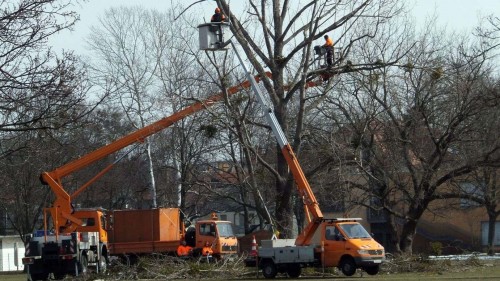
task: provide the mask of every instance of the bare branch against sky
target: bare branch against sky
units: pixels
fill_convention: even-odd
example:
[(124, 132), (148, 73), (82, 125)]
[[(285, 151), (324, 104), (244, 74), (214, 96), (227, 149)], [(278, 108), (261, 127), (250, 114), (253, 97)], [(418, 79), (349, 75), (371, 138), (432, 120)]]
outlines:
[[(458, 32), (463, 32), (472, 30), (479, 22), (479, 18), (492, 14), (496, 15), (500, 15), (500, 2), (496, 0), (469, 1), (465, 0), (411, 0), (408, 7), (412, 8), (417, 26), (425, 23), (426, 19), (435, 16), (437, 17), (437, 24), (447, 28), (449, 30), (454, 30)], [(80, 14), (81, 20), (75, 26), (73, 31), (65, 31), (51, 39), (51, 43), (54, 47), (56, 51), (65, 50), (73, 50), (78, 54), (86, 54), (85, 43), (85, 39), (90, 31), (90, 26), (98, 24), (98, 17), (103, 15), (105, 10), (112, 7), (123, 6), (140, 6), (161, 11), (168, 9), (173, 2), (182, 2), (178, 0), (167, 1), (145, 0), (108, 0), (104, 1), (94, 0), (90, 0), (79, 4), (75, 4), (75, 10)], [(190, 8), (186, 13), (195, 14), (200, 14), (199, 24), (209, 20), (215, 3), (214, 1), (208, 1), (188, 0), (181, 3), (186, 7), (196, 2), (200, 2)], [(246, 1), (229, 1), (235, 14), (242, 13)], [(193, 23), (193, 35), (196, 35), (198, 31), (195, 26), (199, 23)]]

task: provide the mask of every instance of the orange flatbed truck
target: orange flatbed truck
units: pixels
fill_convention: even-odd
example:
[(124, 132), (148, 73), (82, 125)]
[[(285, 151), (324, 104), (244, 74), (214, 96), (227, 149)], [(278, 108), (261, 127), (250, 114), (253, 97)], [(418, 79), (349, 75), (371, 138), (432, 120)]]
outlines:
[[(116, 255), (133, 257), (137, 255), (164, 252), (174, 252), (181, 239), (185, 239), (188, 244), (194, 248), (194, 252), (201, 249), (207, 241), (211, 244), (214, 257), (221, 258), (225, 255), (236, 254), (238, 246), (237, 239), (232, 230), (232, 224), (228, 221), (221, 221), (215, 216), (207, 220), (197, 221), (194, 227), (185, 228), (179, 209), (123, 210), (108, 211), (100, 209), (74, 209), (72, 205), (74, 198), (109, 171), (119, 159), (105, 168), (70, 195), (63, 186), (63, 178), (92, 164), (132, 144), (142, 142), (148, 137), (168, 127), (182, 119), (217, 103), (225, 98), (251, 86), (249, 80), (229, 88), (225, 91), (193, 104), (173, 114), (121, 138), (107, 145), (49, 172), (43, 172), (40, 177), (42, 183), (49, 186), (55, 195), (55, 200), (50, 208), (44, 208), (44, 228), (26, 236), (25, 243), (26, 252), (23, 261), (30, 280), (46, 280), (51, 273), (55, 279), (63, 279), (67, 274), (75, 276), (87, 273), (87, 266), (94, 266), (98, 272), (105, 270), (111, 256)], [(47, 221), (51, 217), (52, 227), (50, 232)]]
[[(275, 116), (273, 107), (267, 104), (266, 100), (259, 88), (256, 81), (247, 69), (236, 48), (231, 40), (221, 42), (223, 36), (231, 26), (230, 23), (223, 23), (208, 23), (199, 25), (200, 49), (213, 51), (225, 50), (227, 46), (231, 45), (249, 81), (258, 101), (263, 109), (264, 114), (268, 124), (271, 128), (296, 183), (299, 195), (302, 199), (308, 223), (296, 239), (284, 239), (262, 240), (257, 255), (246, 260), (247, 266), (259, 266), (265, 278), (273, 278), (279, 273), (285, 273), (292, 278), (300, 276), (302, 268), (311, 266), (318, 267), (338, 267), (345, 275), (350, 276), (354, 274), (359, 267), (372, 276), (379, 272), (380, 264), (385, 260), (385, 254), (383, 246), (376, 242), (358, 221), (361, 220), (348, 218), (325, 219), (320, 209), (319, 205), (298, 161), (282, 129)], [(319, 85), (314, 83), (305, 87)]]

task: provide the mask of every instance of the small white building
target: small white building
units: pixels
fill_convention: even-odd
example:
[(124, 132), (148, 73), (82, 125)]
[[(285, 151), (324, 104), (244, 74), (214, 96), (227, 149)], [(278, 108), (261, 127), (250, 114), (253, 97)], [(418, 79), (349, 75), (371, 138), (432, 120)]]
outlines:
[(7, 236), (0, 236), (0, 272), (11, 271), (21, 271), (25, 268), (22, 263), (22, 257), (24, 256), (25, 250), (24, 244), (20, 237), (16, 235), (9, 235)]

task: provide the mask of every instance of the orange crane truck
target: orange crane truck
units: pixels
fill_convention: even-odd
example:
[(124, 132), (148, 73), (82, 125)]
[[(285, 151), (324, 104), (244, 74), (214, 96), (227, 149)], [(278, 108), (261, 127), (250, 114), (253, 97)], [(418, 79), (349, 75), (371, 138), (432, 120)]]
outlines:
[(296, 239), (284, 239), (262, 240), (254, 261), (247, 259), (247, 265), (251, 266), (257, 263), (265, 278), (273, 278), (279, 273), (286, 273), (291, 278), (299, 277), (303, 267), (338, 267), (347, 276), (352, 276), (359, 267), (371, 275), (378, 274), (381, 264), (385, 259), (385, 254), (383, 246), (376, 242), (359, 222), (360, 218), (341, 218), (325, 219), (320, 209), (319, 204), (288, 141), (275, 116), (273, 108), (268, 106), (255, 82), (240, 59), (241, 63), (252, 83), (252, 87), (260, 104), (264, 109), (264, 113), (279, 145), (297, 186), (299, 195), (302, 198), (307, 216), (308, 223)]
[[(215, 215), (209, 220), (196, 221), (195, 228), (191, 227), (186, 230), (179, 208), (163, 208), (147, 210), (122, 210), (108, 211), (101, 209), (74, 209), (72, 203), (73, 199), (112, 168), (119, 159), (105, 168), (70, 195), (63, 186), (63, 178), (134, 143), (142, 142), (148, 137), (170, 126), (175, 122), (213, 105), (224, 98), (226, 94), (230, 96), (250, 86), (250, 82), (246, 81), (227, 89), (226, 93), (220, 93), (195, 103), (172, 115), (164, 118), (60, 167), (52, 171), (42, 173), (40, 177), (42, 183), (49, 186), (55, 195), (55, 200), (50, 208), (44, 208), (44, 228), (26, 236), (25, 243), (26, 252), (23, 261), (30, 280), (46, 280), (51, 273), (55, 279), (63, 279), (67, 274), (75, 276), (86, 273), (88, 265), (95, 267), (97, 272), (105, 270), (111, 256), (133, 257), (137, 255), (164, 252), (174, 252), (182, 238), (195, 250), (201, 250), (207, 241), (211, 244), (214, 257), (219, 258), (229, 254), (236, 254), (238, 245), (230, 221), (219, 221)], [(49, 231), (47, 222), (50, 215), (53, 228)]]
[[(338, 267), (345, 275), (350, 276), (354, 274), (359, 267), (372, 276), (379, 272), (380, 264), (386, 259), (383, 246), (376, 242), (359, 222), (360, 219), (343, 218), (331, 219), (325, 219), (320, 209), (319, 204), (285, 135), (275, 116), (273, 107), (269, 106), (259, 88), (255, 79), (251, 76), (232, 41), (227, 42), (220, 42), (211, 46), (226, 46), (231, 44), (242, 67), (246, 74), (258, 101), (262, 107), (267, 121), (270, 126), (291, 171), (304, 205), (308, 220), (308, 223), (296, 239), (285, 239), (263, 240), (256, 256), (246, 260), (246, 265), (258, 265), (266, 278), (273, 278), (279, 273), (285, 273), (292, 278), (300, 276), (303, 267), (313, 266), (318, 267)], [(200, 33), (208, 32), (219, 29), (204, 28), (210, 24), (199, 25)], [(317, 83), (310, 83), (305, 86), (310, 87), (318, 85)]]
[(265, 278), (273, 278), (279, 273), (286, 273), (291, 279), (300, 276), (303, 267), (337, 267), (347, 276), (353, 275), (359, 267), (372, 276), (379, 272), (380, 264), (386, 259), (383, 246), (376, 242), (359, 222), (360, 219), (348, 218), (325, 219), (313, 192), (291, 147), (274, 114), (274, 110), (266, 104), (264, 98), (252, 77), (240, 59), (241, 64), (249, 77), (258, 101), (264, 109), (264, 113), (279, 145), (286, 161), (291, 171), (304, 205), (308, 220), (308, 223), (296, 239), (262, 240), (254, 263), (250, 260), (247, 265), (255, 265), (257, 260)]

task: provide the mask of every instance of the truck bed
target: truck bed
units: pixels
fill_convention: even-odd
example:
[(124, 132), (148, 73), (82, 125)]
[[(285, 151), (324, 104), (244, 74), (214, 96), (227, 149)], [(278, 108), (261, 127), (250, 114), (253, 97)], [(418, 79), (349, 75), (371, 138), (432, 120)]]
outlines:
[(113, 243), (109, 243), (109, 251), (111, 255), (134, 254), (140, 255), (140, 254), (163, 253), (172, 252), (176, 251), (180, 241), (144, 241), (142, 242), (129, 242)]
[(312, 263), (315, 261), (314, 256), (315, 246), (294, 246), (295, 240), (293, 239), (279, 239), (277, 240), (261, 240), (262, 245), (258, 251), (259, 258), (272, 258), (276, 264), (287, 263)]

